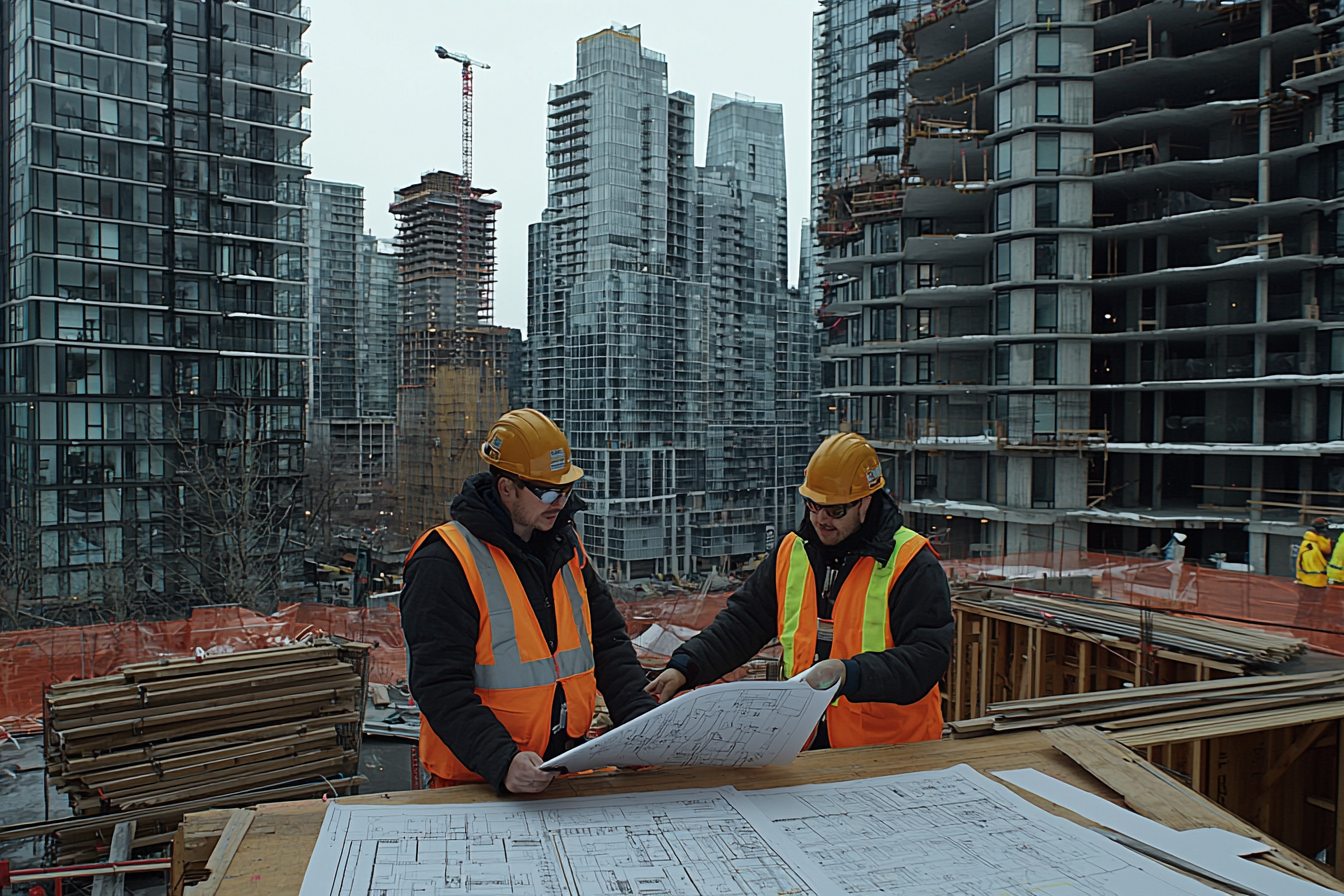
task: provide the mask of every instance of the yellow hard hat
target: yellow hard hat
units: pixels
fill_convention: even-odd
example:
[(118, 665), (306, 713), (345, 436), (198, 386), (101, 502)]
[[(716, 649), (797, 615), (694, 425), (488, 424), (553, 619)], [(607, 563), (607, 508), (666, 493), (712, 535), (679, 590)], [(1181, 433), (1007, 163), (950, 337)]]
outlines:
[(868, 441), (856, 433), (848, 432), (833, 435), (824, 440), (811, 457), (805, 472), (805, 482), (798, 490), (804, 497), (822, 505), (837, 505), (851, 503), (876, 492), (884, 486), (885, 482), (876, 453)]
[(535, 409), (520, 409), (507, 412), (491, 427), (486, 440), (480, 447), (480, 456), (494, 467), (527, 480), (556, 485), (565, 485), (581, 479), (584, 474), (583, 470), (572, 464), (568, 440), (555, 423)]

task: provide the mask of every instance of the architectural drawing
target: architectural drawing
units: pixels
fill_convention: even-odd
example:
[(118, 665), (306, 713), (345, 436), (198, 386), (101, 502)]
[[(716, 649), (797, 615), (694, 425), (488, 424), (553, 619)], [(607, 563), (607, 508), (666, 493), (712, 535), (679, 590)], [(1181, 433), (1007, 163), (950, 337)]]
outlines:
[(731, 797), (753, 824), (798, 867), (810, 862), (813, 879), (829, 879), (845, 894), (907, 893), (922, 896), (965, 896), (972, 893), (1002, 896), (1213, 896), (1216, 892), (1027, 802), (964, 764), (949, 769), (830, 784), (736, 793)]
[(757, 896), (764, 893), (824, 896), (801, 876), (745, 821), (726, 796), (730, 788), (521, 803), (450, 804), (396, 807), (330, 805), (306, 874), (300, 896), (613, 896), (617, 894), (672, 896)]
[(542, 767), (573, 772), (612, 766), (709, 766), (754, 767), (789, 764), (802, 750), (836, 689), (818, 692), (800, 680), (782, 682), (744, 681), (707, 686), (682, 695), (648, 713), (549, 761)]

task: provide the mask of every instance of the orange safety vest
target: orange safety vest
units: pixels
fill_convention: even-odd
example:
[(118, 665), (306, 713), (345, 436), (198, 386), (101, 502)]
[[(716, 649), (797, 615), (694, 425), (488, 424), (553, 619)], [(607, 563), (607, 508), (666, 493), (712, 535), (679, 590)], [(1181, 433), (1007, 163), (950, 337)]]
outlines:
[[(563, 688), (567, 709), (567, 733), (575, 739), (584, 736), (591, 726), (597, 693), (589, 603), (581, 569), (586, 557), (581, 547), (557, 575), (552, 585), (557, 626), (556, 652), (552, 654), (523, 586), (505, 552), (479, 540), (459, 523), (449, 522), (435, 529), (460, 561), (476, 602), (480, 618), (474, 670), (475, 693), (507, 729), (520, 750), (544, 754), (550, 740), (552, 711), (557, 683)], [(433, 774), (435, 787), (484, 781), (453, 754), (421, 714), (419, 747), (421, 763)], [(407, 555), (407, 564), (430, 532), (420, 537)]]
[[(834, 606), (832, 659), (849, 659), (860, 653), (879, 651), (895, 647), (890, 628), (889, 596), (902, 571), (929, 540), (904, 527), (897, 529), (891, 555), (881, 566), (871, 557), (859, 558), (842, 584)], [(829, 741), (832, 748), (901, 743), (941, 739), (943, 724), (939, 689), (936, 684), (923, 698), (909, 705), (875, 702), (852, 702), (841, 696), (828, 708), (826, 718)], [(817, 588), (803, 538), (792, 532), (781, 541), (776, 560), (776, 584), (778, 615), (778, 636), (782, 646), (785, 677), (792, 677), (815, 663), (818, 632)]]

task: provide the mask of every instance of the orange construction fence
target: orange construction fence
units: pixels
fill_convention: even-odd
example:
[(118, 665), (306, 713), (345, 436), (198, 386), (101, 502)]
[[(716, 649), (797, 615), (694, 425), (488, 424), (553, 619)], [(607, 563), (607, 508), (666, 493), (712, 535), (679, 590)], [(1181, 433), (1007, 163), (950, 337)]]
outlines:
[(373, 644), (370, 678), (375, 683), (394, 683), (406, 677), (406, 654), (397, 608), (358, 609), (316, 604), (291, 604), (268, 616), (237, 607), (196, 609), (189, 619), (158, 622), (129, 622), (86, 626), (44, 628), (0, 633), (0, 725), (11, 728), (31, 728), (31, 720), (41, 718), (43, 692), (52, 683), (110, 675), (124, 665), (168, 657), (190, 656), (199, 648), (212, 655), (279, 646), (316, 631)]

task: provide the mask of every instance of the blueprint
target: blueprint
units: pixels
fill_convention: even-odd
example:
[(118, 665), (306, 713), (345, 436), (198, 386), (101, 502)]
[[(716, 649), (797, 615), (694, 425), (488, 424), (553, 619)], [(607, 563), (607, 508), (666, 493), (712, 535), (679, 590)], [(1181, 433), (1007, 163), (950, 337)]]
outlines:
[(732, 798), (752, 824), (800, 870), (812, 879), (830, 881), (844, 894), (901, 893), (922, 896), (1176, 896), (1216, 896), (1216, 892), (1077, 825), (1053, 816), (964, 764), (949, 769), (837, 783), (735, 793)]
[(608, 896), (620, 894), (671, 896), (759, 896), (763, 895), (830, 896), (834, 891), (817, 889), (789, 865), (743, 817), (728, 799), (731, 788), (527, 802), (424, 805), (393, 807), (330, 804), (299, 896)]
[(682, 695), (633, 720), (546, 762), (543, 769), (573, 772), (616, 766), (710, 766), (755, 767), (789, 764), (803, 748), (837, 689), (818, 691), (801, 680), (779, 681), (742, 681), (706, 686)]

